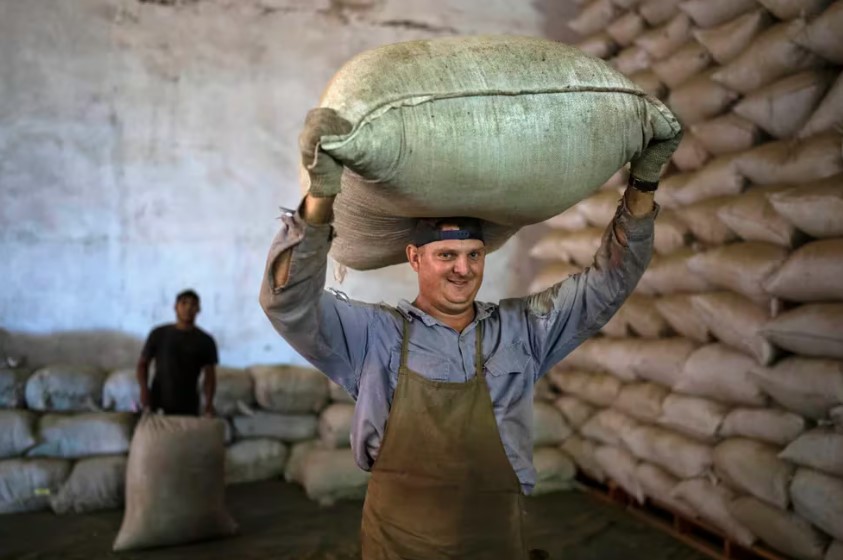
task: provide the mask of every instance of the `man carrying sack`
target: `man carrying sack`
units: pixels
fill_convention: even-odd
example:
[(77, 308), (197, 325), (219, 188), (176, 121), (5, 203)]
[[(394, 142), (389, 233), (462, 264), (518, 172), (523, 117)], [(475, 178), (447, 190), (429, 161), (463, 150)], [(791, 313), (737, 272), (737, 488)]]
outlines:
[(523, 496), (531, 491), (536, 480), (532, 460), (532, 407), (535, 382), (549, 369), (610, 320), (636, 285), (651, 259), (656, 206), (652, 198), (661, 172), (680, 139), (652, 143), (632, 162), (630, 184), (596, 254), (593, 266), (538, 294), (493, 304), (474, 301), (482, 282), (486, 250), (482, 222), (468, 218), (421, 220), (407, 241), (406, 258), (418, 275), (419, 291), (414, 302), (401, 301), (397, 308), (356, 302), (324, 290), (334, 196), (339, 192), (342, 166), (318, 147), (321, 136), (347, 133), (352, 126), (329, 108), (310, 111), (300, 141), (303, 163), (310, 177), (310, 189), (298, 211), (282, 216), (283, 225), (270, 248), (260, 301), (273, 326), (301, 355), (354, 396), (357, 402), (351, 440), (358, 465), (372, 474), (363, 511), (362, 549), (365, 560), (408, 559), (489, 559), (512, 560), (544, 557), (528, 551), (523, 524)]

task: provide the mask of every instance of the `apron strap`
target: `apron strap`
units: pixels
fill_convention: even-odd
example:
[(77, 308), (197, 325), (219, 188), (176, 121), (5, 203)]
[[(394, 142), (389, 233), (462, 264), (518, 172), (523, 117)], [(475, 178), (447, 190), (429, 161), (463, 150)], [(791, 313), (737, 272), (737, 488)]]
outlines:
[(485, 375), (484, 368), (484, 363), (482, 349), (483, 327), (484, 323), (480, 320), (475, 328), (476, 336), (475, 371), (476, 376), (482, 377)]
[(403, 320), (402, 335), (402, 346), (401, 351), (399, 371), (404, 369), (407, 367), (407, 363), (409, 343), (409, 320), (402, 315)]

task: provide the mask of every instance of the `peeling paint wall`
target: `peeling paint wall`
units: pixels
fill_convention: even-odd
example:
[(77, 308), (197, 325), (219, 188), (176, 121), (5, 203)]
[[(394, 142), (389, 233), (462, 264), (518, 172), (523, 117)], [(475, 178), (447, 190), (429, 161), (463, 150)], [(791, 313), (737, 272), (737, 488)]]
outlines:
[[(528, 2), (433, 0), (0, 0), (0, 329), (0, 353), (29, 354), (30, 362), (85, 361), (114, 366), (133, 362), (141, 340), (155, 324), (172, 320), (173, 295), (185, 287), (194, 287), (204, 298), (200, 324), (217, 338), (223, 363), (238, 365), (261, 362), (301, 361), (271, 329), (256, 301), (265, 252), (277, 226), (278, 206), (294, 207), (299, 199), (296, 139), (301, 121), (334, 71), (351, 56), (375, 45), (439, 35), (485, 33), (545, 34), (548, 10)], [(392, 301), (415, 294), (415, 278), (407, 266), (370, 273), (351, 272), (341, 288), (357, 299)], [(508, 247), (491, 258), (482, 297), (493, 301), (509, 294), (513, 251)]]

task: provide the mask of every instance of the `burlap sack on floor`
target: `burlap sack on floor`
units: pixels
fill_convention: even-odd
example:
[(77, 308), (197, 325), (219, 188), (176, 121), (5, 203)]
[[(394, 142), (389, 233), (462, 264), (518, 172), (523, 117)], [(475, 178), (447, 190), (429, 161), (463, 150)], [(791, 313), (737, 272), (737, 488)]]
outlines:
[(536, 471), (536, 482), (531, 495), (535, 496), (565, 490), (572, 489), (576, 471), (575, 464), (564, 452), (554, 447), (543, 447), (533, 451), (533, 464)]
[(308, 454), (315, 449), (322, 449), (321, 441), (317, 440), (311, 440), (294, 444), (290, 449), (289, 457), (288, 457), (284, 471), (284, 477), (286, 481), (303, 484), (304, 466), (305, 460)]
[(753, 0), (688, 0), (680, 4), (680, 9), (691, 16), (697, 26), (703, 28), (708, 28), (717, 26), (734, 19), (741, 15), (757, 8), (757, 3)]
[(606, 31), (611, 38), (621, 47), (626, 47), (633, 44), (634, 40), (645, 31), (647, 25), (643, 18), (636, 12), (630, 11), (616, 19), (606, 27)]
[(130, 450), (126, 482), (126, 509), (121, 528), (112, 548), (117, 551), (182, 544), (211, 538), (229, 536), (236, 532), (236, 524), (227, 511), (225, 505), (225, 468), (224, 429), (222, 423), (214, 419), (177, 416), (145, 415), (138, 424)]
[(50, 496), (57, 492), (71, 471), (71, 462), (63, 459), (10, 459), (0, 461), (0, 514), (9, 513), (17, 513), (49, 509)]
[(843, 129), (843, 73), (839, 76), (798, 134), (798, 138), (806, 138), (820, 133)]
[[(324, 92), (320, 106), (334, 109), (354, 126), (350, 134), (322, 138), (321, 148), (346, 166), (342, 189), (334, 207), (336, 236), (331, 251), (336, 261), (356, 269), (371, 269), (405, 261), (406, 238), (417, 217), (468, 215), (487, 221), (488, 248), (493, 249), (523, 225), (541, 222), (565, 210), (595, 190), (653, 139), (674, 138), (681, 128), (665, 106), (607, 65), (573, 47), (545, 39), (521, 37), (467, 37), (463, 36), (406, 42), (372, 49), (353, 58), (338, 71)], [(588, 16), (581, 14), (574, 26), (594, 32), (611, 22), (604, 17), (583, 27)], [(612, 2), (601, 0), (604, 9), (615, 12)], [(593, 130), (612, 130), (612, 134), (590, 135)]]
[(29, 377), (32, 373), (32, 370), (25, 368), (12, 368), (0, 367), (0, 408), (22, 408), (26, 406), (25, 393), (25, 388)]
[(746, 527), (768, 545), (790, 557), (806, 560), (823, 560), (823, 553), (828, 543), (829, 539), (805, 520), (797, 515), (770, 505), (750, 496), (742, 496), (728, 503), (728, 511), (739, 523)]
[(36, 435), (37, 417), (34, 413), (24, 410), (0, 410), (0, 459), (10, 458), (23, 455), (28, 450), (37, 443)]
[(751, 531), (736, 520), (729, 512), (728, 505), (735, 497), (734, 493), (723, 485), (716, 485), (704, 478), (694, 478), (680, 483), (674, 488), (672, 496), (683, 501), (696, 511), (699, 517), (715, 526), (729, 536), (736, 542), (744, 546), (751, 546), (757, 538)]
[(121, 508), (124, 504), (127, 463), (126, 455), (87, 458), (76, 462), (70, 475), (56, 494), (50, 497), (50, 504), (53, 512), (58, 514), (73, 513), (82, 513)]
[(640, 503), (643, 503), (645, 496), (636, 476), (636, 470), (638, 462), (634, 456), (622, 448), (608, 445), (604, 445), (598, 447), (595, 451), (595, 458), (598, 463), (611, 479), (622, 487), (626, 492)]
[(742, 353), (721, 344), (711, 344), (700, 348), (690, 355), (685, 363), (678, 381), (674, 384), (673, 389), (680, 393), (712, 399), (716, 401), (731, 404), (755, 406), (766, 406), (767, 397), (751, 372), (757, 365), (754, 359)]
[(802, 128), (817, 107), (836, 77), (837, 73), (825, 70), (809, 70), (783, 78), (744, 97), (733, 109), (735, 113), (755, 123), (773, 137), (780, 139), (790, 138)]
[(354, 405), (334, 403), (328, 406), (321, 414), (318, 421), (318, 429), (319, 437), (323, 444), (327, 448), (339, 448), (350, 447), (350, 435), (353, 417), (355, 408)]
[[(800, 45), (836, 64), (843, 64), (843, 47), (840, 40), (840, 30), (843, 26), (843, 5), (839, 2), (833, 2), (820, 16), (809, 23), (800, 34), (793, 39)], [(812, 4), (817, 5), (821, 0), (813, 0)]]
[(725, 417), (729, 410), (728, 406), (708, 399), (674, 393), (666, 397), (662, 404), (662, 413), (658, 420), (659, 424), (701, 441), (708, 442), (714, 442), (719, 429)]
[(574, 434), (564, 441), (561, 449), (573, 459), (577, 467), (581, 470), (589, 477), (599, 482), (604, 482), (606, 478), (606, 474), (600, 466), (595, 457), (597, 445), (593, 442)]
[(691, 31), (691, 20), (687, 14), (678, 13), (668, 21), (660, 26), (645, 32), (635, 40), (635, 44), (647, 51), (654, 60), (661, 60), (672, 54), (679, 48), (692, 38)]
[(717, 157), (710, 161), (699, 171), (686, 175), (687, 180), (681, 183), (679, 187), (674, 189), (672, 196), (679, 205), (688, 205), (716, 197), (733, 196), (742, 193), (747, 185), (747, 181), (738, 168), (737, 162), (739, 155), (730, 154)]
[(249, 371), (254, 380), (254, 388), (256, 400), (261, 407), (271, 411), (290, 414), (320, 412), (327, 402), (329, 394), (327, 378), (320, 372), (312, 368), (287, 365), (275, 366), (250, 366)]
[(742, 242), (719, 247), (696, 255), (688, 261), (688, 266), (691, 271), (698, 274), (717, 287), (724, 288), (743, 295), (762, 307), (769, 306), (771, 297), (765, 288), (766, 280), (779, 269), (788, 257), (788, 249), (765, 242)]
[(708, 445), (663, 428), (641, 424), (636, 428), (625, 431), (622, 435), (622, 441), (625, 447), (640, 459), (648, 461), (657, 465), (679, 478), (688, 478), (706, 475), (712, 467), (712, 448)]
[(620, 446), (623, 434), (637, 427), (640, 423), (628, 415), (612, 408), (608, 408), (600, 411), (589, 419), (580, 429), (580, 434), (594, 441), (613, 446)]
[(793, 355), (778, 362), (769, 368), (757, 367), (751, 370), (761, 386), (774, 400), (787, 409), (812, 419), (821, 419), (827, 417), (829, 410), (843, 401), (843, 362), (835, 360), (806, 358)]
[(607, 59), (614, 55), (619, 50), (619, 46), (611, 36), (605, 32), (600, 32), (589, 36), (582, 41), (576, 44), (576, 47), (585, 53), (596, 58)]
[(698, 29), (693, 31), (694, 36), (707, 50), (715, 61), (720, 65), (724, 65), (730, 62), (740, 55), (753, 41), (757, 36), (774, 22), (774, 18), (762, 8), (745, 14), (716, 27), (708, 29)]
[(704, 122), (694, 124), (690, 128), (692, 132), (700, 141), (707, 151), (715, 155), (731, 154), (746, 150), (760, 143), (762, 136), (760, 129), (753, 123), (732, 113), (724, 115)]
[(601, 330), (609, 336), (622, 338), (634, 335), (644, 338), (659, 338), (669, 335), (671, 330), (668, 324), (655, 308), (655, 298), (639, 294), (631, 294), (618, 311)]
[(613, 407), (638, 420), (646, 422), (655, 422), (661, 417), (663, 410), (663, 402), (670, 392), (669, 389), (652, 382), (635, 382), (627, 384), (623, 387), (614, 403)]
[(122, 454), (128, 452), (136, 417), (129, 413), (82, 413), (73, 415), (61, 414), (44, 414), (38, 422), (38, 444), (27, 453), (32, 457), (79, 458), (99, 455)]
[(654, 256), (650, 265), (644, 273), (639, 284), (646, 290), (650, 290), (655, 293), (664, 295), (678, 293), (696, 293), (713, 289), (712, 285), (704, 279), (690, 270), (687, 263), (696, 253), (690, 249), (682, 249), (669, 255), (663, 256)]
[(318, 416), (311, 414), (280, 414), (258, 411), (249, 416), (236, 416), (232, 418), (234, 434), (237, 439), (250, 438), (270, 438), (288, 442), (295, 442), (313, 439), (317, 436), (318, 426)]
[(804, 237), (794, 226), (777, 212), (767, 198), (774, 193), (784, 192), (794, 187), (787, 185), (768, 185), (766, 186), (755, 186), (721, 206), (717, 211), (717, 217), (726, 226), (744, 240), (766, 242), (786, 247), (792, 247), (802, 241)]
[(577, 397), (570, 395), (562, 395), (555, 400), (553, 404), (562, 414), (568, 425), (577, 430), (597, 411), (596, 407)]
[(283, 474), (288, 453), (287, 447), (278, 440), (264, 438), (239, 441), (226, 448), (225, 459), (225, 484), (232, 484), (280, 478)]
[(570, 370), (554, 370), (549, 375), (550, 381), (559, 391), (573, 395), (589, 403), (598, 407), (610, 406), (617, 397), (622, 386), (622, 382), (615, 377), (604, 373)]
[(697, 519), (697, 513), (685, 503), (672, 497), (672, 491), (681, 481), (656, 465), (642, 461), (636, 467), (636, 478), (645, 495), (651, 500), (665, 506), (689, 519)]
[[(692, 233), (696, 239), (709, 246), (721, 246), (737, 239), (736, 233), (719, 219), (719, 213), (726, 207), (734, 202), (734, 196), (719, 196), (702, 200), (676, 210), (677, 214)], [(696, 275), (696, 271), (691, 272)]]
[(637, 378), (661, 384), (666, 387), (672, 387), (677, 382), (686, 361), (699, 345), (695, 342), (681, 337), (672, 337), (655, 340), (639, 340), (632, 367)]
[(768, 199), (776, 211), (798, 228), (814, 237), (822, 238), (835, 237), (843, 237), (843, 174), (838, 174), (827, 178), (805, 184), (783, 192), (770, 194)]
[(641, 14), (646, 23), (653, 27), (661, 25), (669, 21), (680, 13), (679, 8), (680, 0), (642, 0), (636, 8)]
[(701, 45), (695, 41), (690, 41), (666, 58), (652, 64), (652, 70), (656, 75), (668, 88), (673, 89), (683, 84), (709, 67), (712, 59), (708, 51)]
[(136, 370), (133, 368), (123, 368), (111, 372), (108, 375), (103, 386), (102, 401), (102, 407), (106, 410), (112, 410), (120, 412), (135, 412), (140, 410), (140, 388), (136, 376)]
[(777, 457), (781, 448), (765, 443), (743, 438), (731, 438), (720, 443), (714, 449), (713, 455), (716, 474), (735, 490), (752, 495), (780, 509), (787, 509), (790, 503), (788, 486), (796, 468), (791, 464)]
[(818, 304), (806, 304), (782, 314), (768, 321), (759, 332), (774, 344), (788, 351), (804, 356), (838, 359), (843, 359), (843, 303), (822, 303)]
[(668, 255), (677, 251), (687, 246), (691, 243), (692, 237), (690, 230), (674, 211), (667, 209), (662, 209), (659, 213), (655, 221), (654, 234), (654, 251), (659, 255)]
[(731, 292), (710, 292), (712, 293), (694, 295), (691, 301), (696, 311), (705, 323), (708, 329), (719, 341), (752, 357), (760, 364), (769, 364), (777, 357), (777, 351), (760, 330), (766, 327), (769, 316), (769, 312), (742, 296)]
[(799, 468), (796, 473), (790, 486), (790, 494), (795, 512), (812, 523), (821, 530), (839, 540), (843, 540), (843, 480), (811, 469)]
[[(242, 413), (253, 408), (255, 403), (253, 377), (244, 369), (221, 367), (216, 367), (216, 391), (214, 397), (214, 407), (218, 415), (229, 416)], [(202, 400), (204, 407), (204, 394)]]
[(750, 46), (737, 57), (712, 75), (712, 79), (737, 92), (747, 94), (788, 75), (804, 70), (821, 66), (823, 62), (820, 57), (793, 41), (803, 31), (805, 24), (802, 19), (777, 24), (757, 36)]
[(695, 342), (704, 343), (711, 341), (712, 337), (705, 323), (692, 304), (692, 294), (676, 294), (661, 296), (655, 300), (655, 306), (658, 311), (678, 334)]
[(843, 478), (843, 433), (827, 428), (820, 428), (804, 433), (791, 443), (780, 453), (779, 457), (798, 465), (815, 469), (837, 477)]
[(802, 416), (785, 410), (769, 408), (735, 408), (724, 419), (718, 434), (723, 438), (740, 437), (752, 439), (772, 444), (780, 447), (786, 445), (798, 437), (806, 428), (806, 421)]
[(843, 300), (843, 239), (828, 239), (807, 244), (795, 251), (775, 273), (767, 279), (764, 285), (766, 291), (774, 296), (789, 300), (802, 302)]
[(337, 501), (346, 499), (359, 500), (365, 497), (368, 481), (371, 473), (362, 470), (357, 466), (351, 449), (340, 449), (330, 450), (315, 448), (304, 456), (302, 467), (302, 483), (309, 498), (318, 502), (322, 505), (331, 505)]
[(696, 77), (690, 79), (671, 91), (668, 101), (669, 106), (674, 110), (683, 123), (692, 124), (704, 121), (722, 114), (735, 102), (739, 99), (740, 95), (711, 77), (719, 71), (713, 70), (704, 72)]
[(767, 143), (742, 154), (736, 160), (737, 170), (755, 184), (774, 184), (787, 183), (798, 185), (809, 181), (826, 178), (843, 172), (843, 156), (841, 156), (841, 137), (840, 133), (830, 132), (797, 142), (787, 140)]
[(602, 30), (622, 13), (620, 8), (610, 0), (596, 0), (588, 3), (580, 10), (578, 15), (568, 23), (568, 27), (580, 35), (585, 36), (596, 32)]
[(93, 411), (100, 410), (103, 385), (105, 380), (105, 373), (95, 368), (75, 365), (54, 365), (39, 369), (30, 376), (27, 382), (25, 392), (28, 409), (44, 411)]

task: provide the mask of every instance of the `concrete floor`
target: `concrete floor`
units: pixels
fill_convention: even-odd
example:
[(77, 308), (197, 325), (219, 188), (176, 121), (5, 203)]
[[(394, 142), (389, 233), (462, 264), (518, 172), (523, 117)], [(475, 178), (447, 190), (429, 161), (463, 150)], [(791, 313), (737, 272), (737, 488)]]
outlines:
[[(280, 560), (349, 560), (359, 558), (358, 536), (361, 502), (341, 503), (329, 508), (322, 508), (307, 499), (300, 487), (276, 481), (233, 486), (229, 488), (228, 501), (230, 510), (239, 523), (241, 532), (236, 538), (174, 548), (117, 554), (110, 552), (111, 544), (121, 523), (122, 512), (114, 511), (83, 515), (56, 516), (47, 512), (0, 516), (0, 559), (40, 559), (85, 560), (112, 558), (131, 560), (174, 560), (178, 559), (229, 560), (267, 559)], [(528, 521), (531, 546), (549, 551), (553, 560), (701, 560), (705, 557), (679, 542), (617, 509), (580, 492), (566, 492), (528, 499)]]

